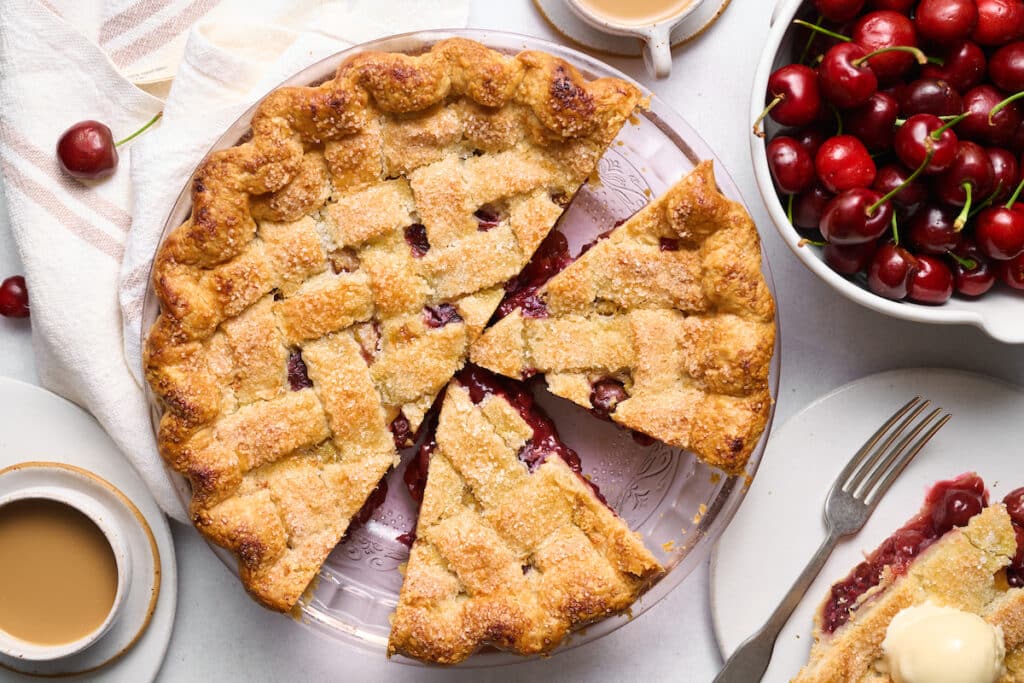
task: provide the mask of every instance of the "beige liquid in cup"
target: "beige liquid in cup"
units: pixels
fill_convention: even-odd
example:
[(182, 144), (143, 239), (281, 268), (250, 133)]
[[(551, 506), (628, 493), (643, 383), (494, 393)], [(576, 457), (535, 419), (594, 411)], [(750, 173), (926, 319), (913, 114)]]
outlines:
[(0, 628), (11, 636), (40, 645), (64, 644), (84, 637), (102, 625), (113, 605), (118, 583), (115, 556), (104, 534), (86, 515), (65, 504), (45, 499), (24, 499), (0, 507)]
[(578, 0), (578, 4), (582, 7), (589, 10), (600, 18), (612, 23), (626, 25), (644, 25), (653, 24), (669, 18), (679, 13), (691, 4), (693, 0)]

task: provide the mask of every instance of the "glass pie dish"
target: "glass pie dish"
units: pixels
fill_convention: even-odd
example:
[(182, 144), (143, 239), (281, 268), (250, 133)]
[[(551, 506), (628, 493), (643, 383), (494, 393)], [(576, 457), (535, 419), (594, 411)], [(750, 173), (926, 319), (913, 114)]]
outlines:
[[(597, 420), (585, 410), (537, 389), (537, 401), (556, 422), (563, 440), (581, 455), (584, 474), (596, 483), (611, 505), (643, 539), (668, 571), (631, 610), (637, 616), (666, 595), (707, 557), (713, 544), (735, 512), (757, 468), (771, 424), (770, 419), (743, 475), (729, 478), (699, 462), (694, 455), (659, 443), (644, 446), (613, 424)], [(389, 618), (397, 602), (402, 580), (400, 567), (408, 558), (408, 547), (398, 539), (414, 530), (418, 512), (401, 479), (404, 465), (388, 474), (388, 496), (366, 524), (354, 526), (330, 556), (300, 604), (300, 623), (338, 641), (384, 654), (390, 627)], [(661, 100), (650, 94), (650, 106), (630, 120), (602, 158), (596, 174), (582, 187), (556, 227), (566, 235), (572, 253), (644, 206), (703, 160), (715, 157), (691, 128)], [(419, 32), (386, 38), (342, 51), (301, 71), (281, 85), (313, 85), (332, 77), (338, 64), (353, 53), (372, 50), (417, 54), (441, 40), (456, 36), (475, 40), (497, 51), (512, 54), (529, 49), (546, 51), (575, 65), (588, 79), (610, 76), (631, 80), (625, 75), (582, 53), (534, 38), (492, 31), (463, 30)], [(628, 622), (624, 615), (597, 622), (566, 641), (559, 651), (600, 638)], [(164, 226), (164, 236), (187, 219), (191, 209), (190, 179), (183, 179), (183, 189)], [(242, 115), (214, 145), (213, 150), (231, 147), (245, 140), (255, 105)], [(493, 666), (523, 660), (488, 648), (461, 666)], [(142, 327), (145, 336), (159, 313), (159, 301), (151, 288), (146, 297)], [(720, 163), (716, 161), (717, 182), (727, 197), (743, 202), (735, 185)], [(778, 332), (770, 376), (770, 392), (774, 402), (779, 382), (779, 336)], [(192, 495), (187, 480), (168, 470), (180, 498), (187, 504)], [(237, 572), (236, 559), (224, 549), (212, 547), (230, 569)], [(161, 408), (150, 393), (154, 430), (159, 422)], [(774, 296), (774, 288), (768, 263), (762, 255), (762, 270)], [(414, 448), (402, 452), (404, 463), (413, 455)]]

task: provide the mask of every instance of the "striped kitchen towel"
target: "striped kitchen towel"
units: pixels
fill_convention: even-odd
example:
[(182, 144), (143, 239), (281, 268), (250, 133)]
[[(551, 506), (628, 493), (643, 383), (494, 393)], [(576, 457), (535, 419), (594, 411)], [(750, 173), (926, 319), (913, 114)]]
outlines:
[[(151, 260), (168, 212), (202, 156), (232, 121), (277, 83), (304, 67), (355, 43), (391, 33), (465, 25), (468, 0), (111, 0), (4, 0), (0, 20), (0, 176), (9, 209), (13, 236), (24, 265), (32, 306), (33, 345), (42, 384), (92, 412), (144, 478), (165, 511), (183, 521), (186, 514), (157, 453), (141, 378), (140, 359), (141, 316)], [(160, 123), (119, 150), (120, 163), (115, 175), (97, 182), (81, 182), (62, 174), (53, 151), (58, 137), (77, 120), (96, 119), (108, 124), (117, 140), (129, 135), (162, 110)], [(135, 85), (169, 79), (175, 77), (165, 102)]]

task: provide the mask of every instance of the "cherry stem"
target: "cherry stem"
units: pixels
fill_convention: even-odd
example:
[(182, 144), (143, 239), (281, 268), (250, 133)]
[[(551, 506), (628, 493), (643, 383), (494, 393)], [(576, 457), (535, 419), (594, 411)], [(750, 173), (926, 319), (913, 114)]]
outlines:
[[(810, 32), (807, 38), (799, 60), (799, 63), (803, 64), (807, 58), (814, 40), (814, 32)], [(823, 21), (824, 17), (819, 14), (816, 23), (819, 24)]]
[(802, 20), (797, 19), (793, 21), (794, 24), (802, 26), (844, 42), (850, 42), (851, 38), (839, 33), (827, 29), (818, 25)]
[(966, 181), (961, 184), (966, 196), (966, 200), (963, 208), (954, 222), (953, 228), (956, 233), (962, 230), (968, 219), (972, 202), (973, 183)]
[(990, 126), (995, 125), (992, 120), (997, 113), (1013, 102), (1024, 97), (1024, 89), (1008, 97), (993, 107), (990, 111), (988, 117), (988, 122)]
[(860, 67), (864, 62), (877, 55), (896, 51), (909, 53), (913, 55), (918, 63), (923, 65), (927, 63), (927, 57), (921, 50), (915, 47), (898, 45), (885, 47), (871, 52), (863, 57), (852, 60), (851, 63), (854, 67)]
[(824, 241), (817, 241), (806, 238), (804, 238), (798, 241), (798, 247), (802, 247), (808, 245), (823, 247), (828, 246), (829, 243)]
[(787, 219), (792, 226), (793, 220), (793, 213), (794, 195), (790, 194), (787, 201)]
[(975, 260), (968, 258), (962, 257), (947, 249), (946, 254), (965, 269), (970, 270), (977, 268), (978, 264)]
[(944, 59), (938, 57), (928, 56), (927, 58), (927, 62), (938, 66), (944, 66), (945, 64)]
[(893, 234), (893, 240), (895, 245), (899, 246), (900, 240), (896, 212), (894, 211), (892, 215), (891, 221), (891, 225)]
[(940, 140), (942, 134), (956, 125), (970, 115), (970, 112), (965, 112), (960, 115), (955, 116), (947, 120), (945, 119), (944, 125), (934, 131), (930, 135), (931, 139), (935, 141)]
[(144, 132), (158, 121), (162, 116), (163, 111), (160, 111), (142, 127), (129, 136), (119, 141), (115, 142), (115, 147), (118, 147), (132, 140)]
[(779, 94), (771, 101), (756, 119), (753, 125), (753, 132), (757, 137), (764, 138), (765, 134), (760, 125), (773, 108), (785, 100), (785, 94)]
[(1010, 197), (1005, 206), (1006, 209), (1011, 209), (1017, 200), (1021, 192), (1024, 187), (1024, 179), (1023, 177), (1020, 183), (1019, 183), (1014, 192)]
[(934, 147), (929, 145), (928, 153), (920, 166), (912, 172), (905, 181), (882, 197), (866, 209), (866, 215), (871, 216), (883, 204), (890, 200), (912, 182), (921, 174), (931, 161), (934, 154)]
[(995, 189), (984, 201), (974, 207), (970, 212), (968, 219), (973, 217), (992, 204), (995, 198), (1003, 188), (1003, 181), (999, 180)]
[(836, 122), (836, 131), (835, 135), (838, 136), (843, 134), (843, 120), (841, 115), (836, 107), (830, 105), (833, 114)]

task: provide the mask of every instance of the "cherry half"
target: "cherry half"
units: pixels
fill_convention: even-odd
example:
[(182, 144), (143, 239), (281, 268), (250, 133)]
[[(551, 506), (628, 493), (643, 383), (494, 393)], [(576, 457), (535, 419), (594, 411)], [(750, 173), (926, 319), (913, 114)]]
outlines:
[(0, 316), (16, 318), (27, 318), (30, 314), (28, 290), (23, 276), (12, 276), (0, 283)]

